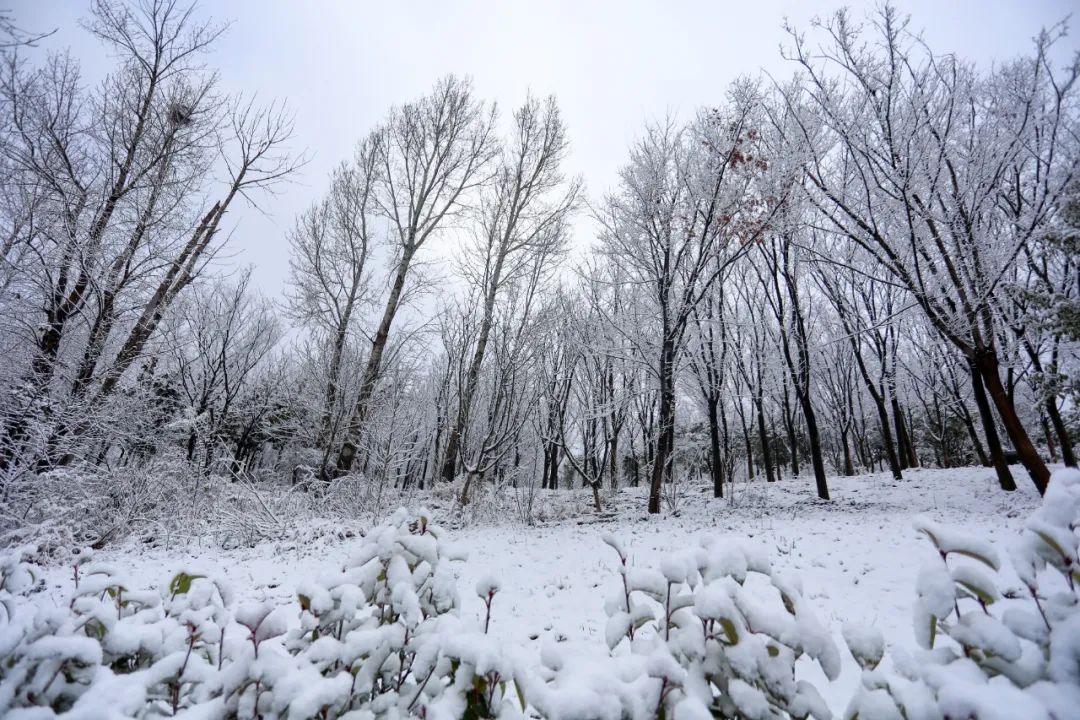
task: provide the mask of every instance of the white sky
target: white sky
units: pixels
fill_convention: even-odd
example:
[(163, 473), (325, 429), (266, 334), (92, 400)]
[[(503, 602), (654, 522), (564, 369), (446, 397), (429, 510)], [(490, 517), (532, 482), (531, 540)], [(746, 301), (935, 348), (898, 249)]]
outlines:
[[(389, 106), (422, 95), (437, 78), (450, 72), (473, 77), (479, 97), (499, 102), (505, 116), (528, 92), (557, 95), (573, 142), (569, 169), (584, 176), (590, 197), (597, 197), (613, 184), (616, 172), (645, 120), (673, 112), (687, 118), (697, 107), (720, 103), (727, 86), (736, 76), (764, 71), (783, 78), (795, 69), (779, 55), (784, 17), (807, 29), (811, 17), (829, 12), (845, 3), (784, 0), (701, 1), (587, 0), (452, 2), (409, 0), (379, 2), (234, 0), (201, 3), (200, 14), (233, 24), (207, 62), (220, 69), (225, 89), (287, 99), (296, 117), (296, 149), (306, 148), (313, 159), (296, 183), (265, 204), (268, 217), (242, 207), (234, 210), (233, 262), (255, 265), (255, 280), (271, 297), (280, 294), (288, 274), (288, 249), (285, 234), (295, 215), (321, 194), (329, 169), (349, 155), (355, 142), (383, 117)], [(898, 3), (936, 52), (952, 52), (984, 64), (1026, 52), (1032, 36), (1078, 9), (1072, 0), (903, 0)], [(75, 23), (89, 4), (56, 0), (0, 0), (13, 9), (17, 24), (30, 32), (58, 28), (44, 48), (70, 47), (84, 62), (91, 78), (109, 65), (101, 46)], [(585, 218), (577, 224), (577, 247), (590, 246), (592, 226)], [(858, 16), (873, 8), (872, 3), (848, 2)], [(1076, 49), (1076, 30), (1066, 43)]]

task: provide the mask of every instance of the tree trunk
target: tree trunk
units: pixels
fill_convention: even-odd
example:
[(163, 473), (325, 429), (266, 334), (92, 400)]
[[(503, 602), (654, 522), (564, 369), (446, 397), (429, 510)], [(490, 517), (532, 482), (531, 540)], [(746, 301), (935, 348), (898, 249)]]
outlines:
[(1056, 446), (1050, 431), (1050, 426), (1045, 413), (1040, 412), (1040, 422), (1043, 434), (1047, 447), (1048, 452), (1051, 462), (1056, 462), (1058, 461)]
[(753, 460), (752, 444), (750, 430), (747, 426), (745, 416), (740, 401), (740, 411), (739, 416), (744, 444), (747, 467), (747, 481), (754, 479), (755, 470)]
[(888, 415), (882, 391), (875, 385), (870, 376), (856, 341), (853, 337), (850, 342), (856, 362), (865, 385), (874, 402), (878, 417), (884, 449), (894, 479), (903, 480), (902, 470), (893, 439)]
[(1056, 433), (1063, 463), (1067, 466), (1077, 467), (1077, 459), (1068, 430), (1062, 418), (1055, 399), (1051, 396), (1046, 398), (1045, 402), (1046, 412), (1051, 425)]
[(465, 386), (461, 391), (458, 404), (458, 411), (449, 435), (441, 470), (443, 480), (449, 482), (455, 478), (461, 437), (469, 417), (490, 332), (503, 263), (505, 256), (501, 253), (497, 258), (485, 297), (480, 329), (467, 373)]
[(1010, 492), (1016, 490), (1016, 485), (1004, 456), (992, 411), (987, 397), (979, 367), (972, 361), (970, 368), (974, 398), (982, 421), (991, 463), (995, 469), (1001, 489)]
[(855, 475), (849, 443), (849, 431), (845, 429), (841, 431), (842, 457), (843, 455), (844, 474), (849, 477)]
[(618, 470), (619, 430), (614, 430), (609, 442), (609, 454), (608, 461), (609, 465), (610, 487), (613, 491), (618, 489), (619, 483)]
[(761, 447), (761, 461), (759, 464), (764, 465), (767, 482), (774, 482), (775, 479), (765, 421), (765, 417), (763, 407), (763, 400), (759, 392), (755, 402), (757, 412), (759, 431), (759, 439)]
[(983, 350), (977, 358), (978, 367), (990, 397), (1021, 461), (1040, 495), (1044, 495), (1050, 479), (1050, 473), (1031, 441), (1001, 380), (999, 373), (999, 363), (994, 350)]
[(370, 402), (381, 373), (381, 362), (389, 337), (390, 330), (403, 292), (413, 250), (406, 248), (399, 263), (393, 284), (378, 328), (372, 340), (371, 349), (361, 385), (337, 460), (336, 466), (338, 475), (343, 475), (351, 471), (356, 458), (357, 442), (365, 424)]
[(799, 399), (803, 410), (804, 418), (807, 424), (807, 429), (818, 497), (825, 500), (830, 499), (822, 454), (819, 431), (810, 397), (807, 393), (799, 392)]
[(902, 469), (914, 468), (918, 466), (917, 456), (912, 439), (907, 427), (904, 414), (894, 390), (891, 400), (892, 413), (896, 428), (898, 449)]
[(910, 456), (909, 439), (906, 430), (904, 426), (898, 401), (895, 394), (895, 389), (890, 388), (890, 402), (895, 431), (897, 455), (900, 469), (905, 470), (910, 468)]
[(720, 442), (719, 421), (717, 409), (719, 397), (714, 396), (707, 399), (710, 441), (710, 466), (713, 482), (713, 492), (715, 498), (723, 498), (723, 473)]
[(674, 376), (675, 348), (673, 340), (665, 338), (662, 349), (661, 356), (659, 399), (659, 426), (657, 430), (656, 450), (653, 462), (648, 508), (649, 514), (659, 514), (661, 507), (661, 491), (663, 482), (668, 473), (671, 456), (673, 450), (675, 397)]
[(558, 473), (561, 461), (561, 449), (556, 443), (551, 443), (551, 460), (549, 468), (548, 483), (548, 488), (554, 490), (558, 490)]
[(983, 446), (982, 441), (976, 430), (973, 419), (965, 404), (961, 406), (960, 416), (967, 430), (980, 465), (986, 467), (992, 467), (992, 463)]
[(798, 477), (800, 473), (798, 458), (798, 449), (795, 430), (795, 424), (789, 401), (787, 386), (785, 382), (783, 397), (784, 422), (790, 455), (790, 461), (792, 472), (792, 477)]

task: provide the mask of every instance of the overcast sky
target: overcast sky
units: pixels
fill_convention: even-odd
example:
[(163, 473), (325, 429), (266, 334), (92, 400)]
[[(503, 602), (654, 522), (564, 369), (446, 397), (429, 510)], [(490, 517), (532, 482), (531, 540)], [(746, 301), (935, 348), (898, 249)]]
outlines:
[[(349, 155), (355, 142), (380, 120), (390, 106), (422, 95), (437, 78), (450, 72), (473, 77), (479, 97), (497, 101), (506, 114), (529, 92), (558, 96), (572, 141), (571, 171), (583, 175), (591, 198), (609, 188), (630, 144), (646, 120), (673, 112), (688, 118), (696, 108), (721, 101), (726, 86), (737, 76), (765, 71), (782, 78), (795, 70), (780, 54), (785, 16), (799, 27), (845, 3), (766, 0), (671, 2), (636, 0), (523, 2), (387, 1), (380, 2), (239, 0), (201, 3), (200, 13), (232, 24), (208, 62), (221, 70), (226, 89), (286, 99), (295, 113), (297, 149), (306, 148), (313, 158), (296, 183), (266, 205), (267, 218), (247, 209), (235, 211), (234, 262), (255, 264), (255, 280), (272, 296), (280, 293), (288, 273), (286, 231), (296, 214), (322, 193), (328, 169)], [(953, 52), (985, 65), (1023, 53), (1038, 30), (1061, 20), (1075, 9), (1075, 0), (902, 0), (899, 4), (936, 52)], [(101, 46), (76, 24), (88, 4), (55, 0), (0, 0), (13, 8), (17, 24), (29, 31), (58, 28), (44, 48), (70, 47), (85, 62), (91, 78), (109, 65)], [(578, 247), (590, 245), (591, 223), (578, 222)], [(870, 3), (848, 2), (858, 16), (873, 8)], [(1075, 32), (1066, 44), (1077, 48)]]

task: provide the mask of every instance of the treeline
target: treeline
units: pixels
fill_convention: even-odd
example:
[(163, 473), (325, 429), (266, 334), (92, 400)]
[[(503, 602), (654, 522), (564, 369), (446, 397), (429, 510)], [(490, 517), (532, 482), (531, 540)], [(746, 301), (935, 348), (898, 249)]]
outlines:
[(788, 27), (787, 51), (796, 73), (784, 83), (745, 78), (691, 118), (649, 123), (635, 141), (615, 187), (589, 195), (565, 169), (571, 138), (555, 98), (532, 98), (505, 114), (476, 96), (469, 81), (449, 75), (418, 100), (391, 109), (327, 179), (325, 192), (288, 230), (291, 273), (287, 297), (268, 299), (250, 284), (248, 270), (225, 272), (215, 263), (242, 208), (265, 207), (268, 192), (286, 192), (303, 163), (286, 109), (224, 94), (204, 57), (222, 31), (171, 0), (100, 1), (85, 24), (117, 61), (103, 83), (87, 86), (75, 58), (3, 42), (0, 129), (3, 234), (0, 238), (0, 491), (10, 518), (40, 500), (41, 478), (76, 467), (82, 477), (169, 458), (186, 467), (195, 486), (209, 476), (318, 488), (344, 479), (403, 490), (452, 482), (461, 504), (482, 487), (591, 487), (599, 509), (604, 488), (648, 484), (650, 513), (689, 476), (708, 480), (719, 497), (736, 480), (812, 475), (818, 496), (827, 500), (829, 475), (980, 464), (993, 467), (1003, 490), (1017, 487), (1009, 462), (1019, 462), (1041, 493), (1049, 480), (1046, 461), (1075, 465), (1080, 325), (1080, 147), (1076, 57), (1061, 59), (1063, 27), (1041, 34), (1027, 55), (986, 69), (929, 49), (890, 6), (860, 22), (841, 11), (805, 34)]

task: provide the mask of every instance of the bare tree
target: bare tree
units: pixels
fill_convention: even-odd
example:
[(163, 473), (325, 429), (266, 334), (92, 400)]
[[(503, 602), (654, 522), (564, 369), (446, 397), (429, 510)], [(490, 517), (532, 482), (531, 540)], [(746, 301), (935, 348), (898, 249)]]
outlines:
[(566, 244), (568, 220), (577, 203), (580, 187), (579, 180), (566, 181), (561, 166), (569, 149), (565, 129), (554, 97), (543, 102), (530, 98), (514, 114), (514, 133), (505, 148), (494, 178), (482, 194), (476, 227), (463, 268), (463, 274), (481, 299), (480, 318), (464, 384), (457, 396), (457, 411), (450, 428), (441, 470), (442, 479), (449, 481), (456, 476), (461, 435), (468, 422), (500, 294), (510, 285), (529, 279), (538, 268), (546, 275), (552, 271)]
[(490, 177), (489, 167), (498, 150), (494, 135), (495, 111), (474, 98), (470, 82), (450, 76), (438, 82), (430, 94), (419, 100), (394, 109), (385, 124), (374, 131), (371, 140), (377, 154), (378, 176), (372, 193), (377, 212), (389, 222), (394, 261), (382, 316), (372, 337), (367, 362), (336, 463), (338, 473), (348, 472), (355, 462), (358, 437), (363, 430), (370, 401), (380, 377), (383, 357), (417, 252), (434, 236), (461, 212), (467, 195)]
[(886, 5), (874, 18), (875, 44), (866, 43), (863, 31), (842, 11), (820, 26), (829, 47), (825, 54), (810, 51), (801, 35), (794, 33), (792, 55), (807, 75), (801, 92), (788, 91), (789, 104), (802, 119), (800, 132), (790, 137), (792, 145), (807, 152), (805, 171), (807, 194), (830, 228), (861, 248), (890, 278), (906, 288), (938, 332), (972, 361), (1023, 464), (1041, 493), (1050, 478), (1002, 381), (997, 337), (1000, 319), (992, 301), (1015, 261), (1046, 227), (1078, 167), (1071, 112), (1080, 70), (1080, 58), (1056, 73), (1047, 57), (1055, 38), (1045, 33), (1037, 40), (1033, 55), (1005, 65), (984, 77), (956, 57), (935, 55), (906, 30), (906, 22), (895, 8)]
[[(30, 191), (22, 207), (31, 213), (18, 218), (26, 232), (22, 242), (35, 264), (25, 267), (18, 286), (39, 304), (40, 314), (25, 325), (33, 350), (19, 388), (30, 403), (11, 400), (0, 441), (0, 466), (6, 467), (17, 453), (30, 418), (44, 421), (47, 434), (45, 459), (69, 456), (55, 451), (66, 437), (79, 434), (84, 423), (64, 418), (66, 406), (79, 418), (98, 409), (139, 359), (171, 302), (200, 274), (221, 244), (217, 234), (227, 210), (238, 195), (251, 199), (253, 190), (270, 187), (293, 172), (300, 161), (283, 150), (292, 130), (280, 106), (265, 108), (216, 94), (216, 76), (199, 65), (199, 58), (219, 36), (221, 30), (195, 20), (192, 10), (164, 0), (148, 0), (133, 7), (100, 0), (87, 27), (118, 55), (118, 67), (94, 93), (80, 86), (78, 64), (68, 56), (56, 56), (34, 70), (13, 60), (7, 64), (0, 91), (12, 118), (0, 143), (6, 165)], [(220, 167), (226, 175), (221, 199), (209, 203)]]
[(632, 150), (629, 164), (622, 172), (619, 190), (608, 196), (595, 214), (602, 226), (600, 253), (621, 269), (628, 282), (648, 292), (654, 308), (656, 346), (651, 368), (659, 388), (658, 432), (650, 486), (649, 513), (659, 513), (661, 485), (668, 473), (674, 445), (676, 365), (683, 350), (685, 334), (695, 308), (731, 262), (740, 256), (764, 231), (772, 208), (755, 183), (766, 163), (758, 153), (759, 97), (756, 87), (744, 83), (733, 88), (727, 110), (701, 114), (690, 126), (680, 129), (671, 122), (649, 128), (645, 137)]
[(281, 336), (280, 327), (268, 302), (250, 291), (250, 270), (246, 270), (234, 283), (218, 282), (199, 288), (174, 306), (166, 318), (162, 331), (169, 363), (190, 409), (190, 425), (186, 447), (187, 460), (193, 461), (201, 437), (205, 451), (204, 468), (208, 469), (214, 452), (232, 422), (236, 404), (248, 391), (253, 377)]
[(292, 252), (290, 310), (294, 318), (305, 323), (319, 341), (328, 345), (328, 363), (316, 444), (323, 450), (319, 476), (328, 480), (327, 467), (336, 438), (336, 418), (345, 401), (341, 375), (349, 339), (355, 332), (361, 308), (372, 300), (370, 259), (378, 244), (373, 193), (377, 169), (376, 143), (370, 137), (359, 144), (352, 163), (342, 165), (333, 174), (328, 196), (299, 216), (290, 237)]
[(25, 31), (15, 23), (10, 10), (2, 9), (0, 13), (0, 51), (9, 51), (14, 48), (21, 47), (35, 47), (39, 41), (55, 33), (55, 29), (51, 31), (34, 33)]
[[(805, 421), (818, 496), (822, 499), (829, 499), (820, 434), (813, 399), (813, 365), (811, 357), (808, 302), (799, 290), (805, 276), (798, 248), (794, 247), (793, 236), (798, 230), (787, 223), (778, 237), (771, 238), (761, 245), (761, 252), (753, 256), (764, 261), (752, 263), (762, 288), (765, 299), (775, 318), (776, 340)], [(790, 451), (794, 459), (797, 449), (792, 441)], [(794, 431), (790, 430), (788, 435), (794, 440)]]

